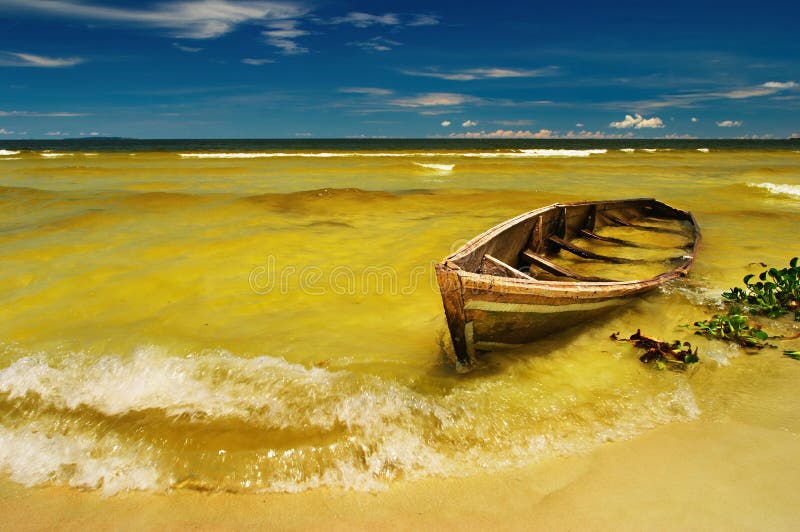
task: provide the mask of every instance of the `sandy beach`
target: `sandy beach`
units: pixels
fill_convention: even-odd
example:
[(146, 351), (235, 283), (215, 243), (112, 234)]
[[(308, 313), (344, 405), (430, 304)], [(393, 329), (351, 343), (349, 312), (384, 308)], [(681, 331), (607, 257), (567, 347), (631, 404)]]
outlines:
[(161, 495), (132, 493), (105, 498), (96, 493), (53, 487), (30, 490), (4, 482), (0, 490), (0, 508), (6, 526), (14, 530), (63, 529), (215, 530), (230, 529), (327, 530), (369, 529), (378, 530), (458, 529), (463, 530), (513, 530), (795, 530), (800, 519), (795, 496), (800, 485), (799, 436), (780, 429), (755, 428), (735, 422), (719, 423), (694, 422), (658, 428), (635, 440), (607, 444), (586, 456), (573, 456), (535, 467), (458, 479), (433, 479), (397, 483), (386, 492), (366, 493), (325, 490), (295, 494), (246, 495), (181, 491)]

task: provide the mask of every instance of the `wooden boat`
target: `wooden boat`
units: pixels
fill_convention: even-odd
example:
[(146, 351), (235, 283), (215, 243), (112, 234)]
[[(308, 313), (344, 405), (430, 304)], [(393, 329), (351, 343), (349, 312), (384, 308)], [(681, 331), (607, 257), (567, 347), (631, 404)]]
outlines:
[(641, 294), (689, 273), (701, 241), (700, 230), (692, 214), (672, 207), (654, 199), (630, 199), (614, 201), (597, 201), (552, 205), (531, 211), (504, 222), (479, 235), (436, 265), (436, 273), (458, 366), (470, 366), (479, 352), (516, 347), (543, 336), (603, 314)]

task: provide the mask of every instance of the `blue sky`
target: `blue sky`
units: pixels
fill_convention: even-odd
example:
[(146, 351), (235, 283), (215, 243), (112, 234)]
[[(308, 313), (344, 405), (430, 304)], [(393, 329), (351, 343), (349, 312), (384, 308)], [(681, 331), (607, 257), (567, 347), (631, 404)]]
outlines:
[(554, 2), (374, 2), (195, 0), (170, 1), (0, 0), (0, 139), (117, 136), (155, 138), (468, 137), (524, 138), (617, 137), (783, 138), (800, 135), (800, 2), (674, 1)]

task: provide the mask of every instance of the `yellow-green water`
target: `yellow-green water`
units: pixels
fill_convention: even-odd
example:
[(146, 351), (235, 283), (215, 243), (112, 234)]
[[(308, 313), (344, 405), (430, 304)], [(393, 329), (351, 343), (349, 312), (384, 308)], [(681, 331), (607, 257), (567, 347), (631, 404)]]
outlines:
[[(50, 482), (113, 492), (126, 489), (299, 490), (328, 485), (368, 489), (384, 487), (394, 479), (468, 474), (481, 470), (511, 467), (583, 452), (605, 441), (631, 438), (656, 425), (698, 418), (735, 418), (751, 424), (770, 424), (770, 412), (800, 410), (797, 398), (763, 390), (786, 390), (800, 363), (781, 356), (780, 348), (749, 356), (734, 346), (702, 340), (680, 326), (719, 312), (721, 292), (764, 263), (781, 267), (800, 252), (800, 153), (789, 150), (695, 150), (525, 153), (514, 150), (425, 150), (264, 152), (247, 158), (182, 156), (177, 152), (69, 152), (61, 156), (34, 151), (0, 152), (0, 472), (29, 486)], [(555, 202), (651, 196), (695, 214), (705, 238), (693, 273), (603, 319), (511, 352), (490, 354), (474, 372), (460, 376), (441, 351), (446, 328), (431, 265), (473, 236), (521, 212)], [(660, 372), (641, 364), (633, 347), (607, 338), (616, 330), (628, 335), (638, 328), (649, 335), (690, 340), (700, 348), (701, 364), (686, 373)], [(775, 334), (795, 334), (799, 326), (786, 320), (768, 327)], [(800, 434), (799, 414), (785, 430)], [(797, 340), (781, 342), (781, 348), (798, 348)]]

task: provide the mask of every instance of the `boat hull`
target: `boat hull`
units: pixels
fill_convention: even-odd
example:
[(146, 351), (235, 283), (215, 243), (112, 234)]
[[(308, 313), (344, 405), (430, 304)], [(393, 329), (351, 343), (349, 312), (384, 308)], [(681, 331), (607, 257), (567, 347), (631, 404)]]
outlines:
[[(516, 347), (550, 334), (606, 314), (668, 281), (686, 275), (699, 245), (699, 232), (691, 214), (675, 210), (653, 199), (610, 202), (589, 202), (577, 204), (558, 204), (531, 212), (501, 224), (474, 239), (435, 267), (453, 346), (459, 365), (471, 365), (479, 352)], [(537, 225), (543, 225), (535, 218), (549, 216), (552, 211), (569, 212), (565, 209), (575, 205), (579, 209), (611, 203), (616, 210), (624, 211), (644, 205), (656, 204), (674, 212), (675, 219), (688, 221), (692, 228), (692, 251), (678, 267), (648, 279), (628, 281), (541, 280), (511, 270), (508, 275), (493, 275), (480, 271), (470, 271), (464, 266), (478, 264), (477, 256), (490, 250), (495, 254), (502, 252), (502, 239), (526, 242), (543, 237), (535, 235)], [(510, 261), (511, 254), (506, 253), (505, 260)]]

